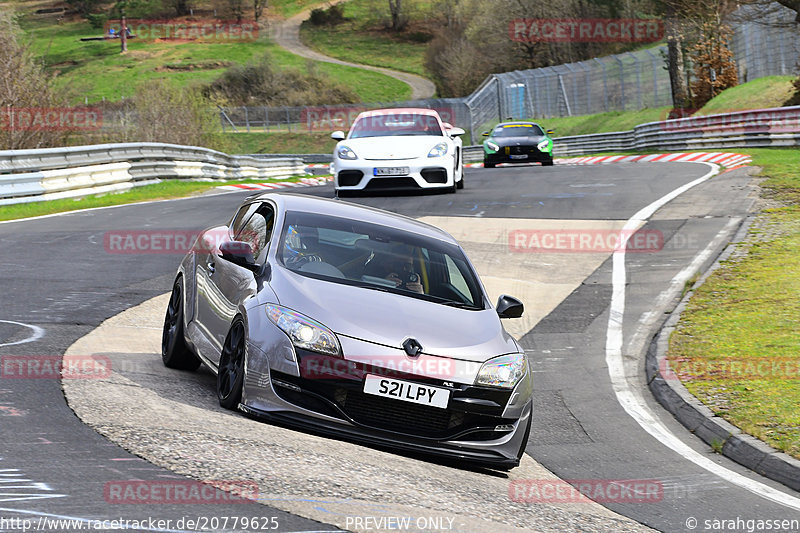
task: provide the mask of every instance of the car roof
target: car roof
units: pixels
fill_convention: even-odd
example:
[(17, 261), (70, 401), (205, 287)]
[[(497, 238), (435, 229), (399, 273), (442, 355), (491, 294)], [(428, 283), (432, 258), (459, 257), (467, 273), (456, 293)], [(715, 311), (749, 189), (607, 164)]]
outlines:
[(438, 112), (432, 109), (424, 108), (410, 108), (389, 108), (365, 111), (359, 114), (357, 118), (364, 117), (399, 114), (418, 114), (439, 117)]
[(458, 244), (456, 240), (448, 233), (441, 229), (406, 216), (370, 207), (351, 203), (335, 199), (330, 199), (301, 194), (265, 192), (248, 198), (247, 201), (261, 200), (270, 200), (277, 204), (279, 211), (299, 211), (347, 218), (390, 227), (454, 244)]
[(521, 125), (533, 125), (541, 127), (538, 123), (526, 121), (516, 121), (512, 122), (502, 122), (498, 124), (494, 127), (508, 126)]

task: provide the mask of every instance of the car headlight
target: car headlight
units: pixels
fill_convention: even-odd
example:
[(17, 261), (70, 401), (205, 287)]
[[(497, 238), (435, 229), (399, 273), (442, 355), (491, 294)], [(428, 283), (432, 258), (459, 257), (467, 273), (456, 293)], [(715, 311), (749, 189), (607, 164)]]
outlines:
[(544, 139), (539, 143), (538, 143), (537, 147), (540, 152), (544, 152), (548, 150), (548, 148), (550, 141), (549, 139)]
[(440, 142), (431, 149), (427, 157), (442, 157), (447, 153), (448, 149), (446, 142)]
[(495, 152), (499, 151), (500, 147), (495, 143), (491, 141), (486, 141), (486, 146), (491, 150)]
[(341, 349), (335, 334), (330, 330), (318, 322), (297, 312), (277, 305), (270, 304), (266, 306), (266, 314), (274, 324), (287, 334), (296, 347), (320, 353), (332, 355), (341, 355)]
[(340, 159), (353, 160), (357, 159), (357, 156), (353, 150), (346, 146), (344, 145), (338, 147), (337, 154)]
[(476, 379), (475, 385), (482, 385), (506, 388), (513, 388), (525, 374), (527, 370), (527, 364), (523, 353), (516, 353), (500, 356), (492, 359), (484, 363), (481, 368)]

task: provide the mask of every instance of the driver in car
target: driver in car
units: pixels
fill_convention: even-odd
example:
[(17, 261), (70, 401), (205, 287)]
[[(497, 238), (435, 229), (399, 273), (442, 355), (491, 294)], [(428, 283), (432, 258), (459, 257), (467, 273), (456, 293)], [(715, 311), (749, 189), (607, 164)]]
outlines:
[(414, 272), (414, 262), (411, 250), (407, 247), (403, 246), (385, 259), (383, 265), (387, 273), (384, 278), (395, 283), (397, 288), (401, 288), (421, 294), (424, 292), (420, 277), (418, 273)]

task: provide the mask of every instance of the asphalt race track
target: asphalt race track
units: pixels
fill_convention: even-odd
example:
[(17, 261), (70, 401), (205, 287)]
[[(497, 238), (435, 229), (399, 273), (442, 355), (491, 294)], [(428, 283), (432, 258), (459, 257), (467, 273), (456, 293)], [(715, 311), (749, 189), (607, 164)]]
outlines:
[[(611, 254), (596, 250), (556, 254), (528, 253), (530, 240), (509, 241), (510, 231), (529, 237), (544, 228), (552, 233), (575, 230), (616, 231), (642, 208), (710, 171), (708, 164), (637, 163), (621, 165), (529, 167), (466, 170), (466, 188), (455, 195), (394, 196), (346, 199), (438, 223), (459, 238), (480, 272), (489, 292), (510, 286), (525, 301), (530, 328), (508, 323), (534, 361), (536, 414), (527, 454), (564, 480), (641, 480), (661, 487), (657, 497), (638, 502), (624, 500), (602, 503), (611, 510), (661, 531), (707, 531), (705, 520), (800, 519), (800, 495), (711, 452), (654, 401), (644, 383), (641, 352), (674, 302), (675, 279), (689, 265), (708, 266), (746, 218), (753, 200), (746, 168), (724, 173), (690, 189), (649, 216), (643, 230), (657, 236), (656, 248), (626, 254), (622, 266), (627, 270), (619, 368), (612, 364), (608, 342), (615, 267)], [(231, 193), (173, 201), (148, 203), (0, 224), (2, 295), (0, 299), (0, 357), (56, 358), (106, 320), (168, 291), (180, 256), (168, 253), (116, 253), (108, 248), (107, 232), (138, 232), (156, 230), (195, 230), (225, 222), (246, 193)], [(342, 520), (309, 519), (270, 506), (229, 503), (184, 505), (168, 504), (123, 505), (109, 500), (108, 487), (119, 481), (136, 479), (181, 480), (185, 478), (123, 450), (82, 423), (67, 405), (59, 379), (16, 379), (5, 372), (0, 378), (0, 518), (61, 518), (106, 519), (155, 517), (174, 520), (169, 526), (150, 525), (149, 530), (193, 530), (176, 522), (183, 517), (224, 516), (275, 517), (281, 531), (331, 531)], [(199, 372), (176, 388), (197, 392), (198, 404), (208, 404), (208, 373)], [(634, 419), (618, 401), (627, 394), (638, 399), (655, 420)], [(598, 520), (554, 525), (554, 530), (607, 531), (611, 522)], [(397, 461), (424, 475), (425, 459), (399, 456)], [(212, 470), (215, 452), (223, 460), (228, 450), (220, 446), (203, 455), (206, 471)], [(296, 189), (306, 194), (332, 197), (332, 186)], [(358, 483), (358, 470), (342, 481), (342, 490)], [(164, 443), (160, 456), (181, 455)], [(783, 496), (762, 496), (770, 488)], [(15, 529), (0, 521), (0, 531)], [(717, 465), (712, 474), (704, 461)], [(464, 473), (465, 478), (488, 474)], [(209, 403), (209, 417), (217, 416)], [(256, 423), (241, 417), (241, 424)]]

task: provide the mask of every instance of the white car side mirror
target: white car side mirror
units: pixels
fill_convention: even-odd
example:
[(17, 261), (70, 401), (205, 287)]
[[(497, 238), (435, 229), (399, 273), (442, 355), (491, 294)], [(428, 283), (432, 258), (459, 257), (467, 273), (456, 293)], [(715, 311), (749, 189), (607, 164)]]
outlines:
[(463, 135), (467, 132), (461, 128), (455, 127), (450, 129), (449, 129), (447, 133), (452, 137)]
[(340, 141), (345, 139), (345, 135), (343, 131), (338, 130), (331, 133), (331, 138), (335, 140)]

